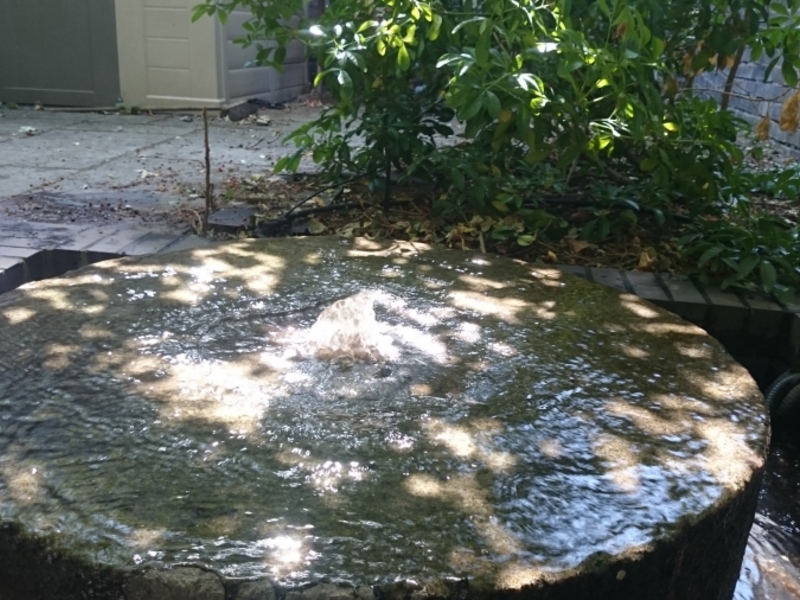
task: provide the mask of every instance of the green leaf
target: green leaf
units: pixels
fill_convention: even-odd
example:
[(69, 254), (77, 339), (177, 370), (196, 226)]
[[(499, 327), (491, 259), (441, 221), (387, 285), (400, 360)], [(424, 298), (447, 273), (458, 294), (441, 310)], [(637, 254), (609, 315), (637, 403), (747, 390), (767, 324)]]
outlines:
[(483, 94), (479, 94), (474, 98), (470, 104), (466, 105), (466, 108), (462, 107), (458, 114), (459, 121), (468, 121), (478, 113), (483, 106)]
[(760, 267), (760, 275), (762, 288), (766, 293), (770, 293), (774, 289), (777, 279), (777, 273), (773, 264), (766, 260), (762, 260)]
[(665, 41), (662, 39), (657, 37), (653, 37), (651, 47), (652, 45), (652, 53), (655, 58), (662, 56), (666, 46)]
[(499, 99), (495, 93), (489, 90), (484, 93), (484, 103), (489, 113), (492, 118), (498, 118), (501, 110), (501, 104)]
[(781, 70), (784, 80), (789, 88), (796, 88), (798, 81), (798, 76), (796, 70), (789, 60), (785, 56), (784, 58)]
[(339, 69), (337, 72), (337, 81), (341, 88), (343, 98), (348, 101), (352, 98), (353, 94), (353, 84), (351, 76), (344, 69)]
[(401, 71), (407, 71), (410, 67), (410, 58), (409, 53), (404, 43), (400, 47), (398, 51), (397, 63)]
[(296, 172), (299, 167), (303, 154), (302, 150), (299, 150), (291, 155), (283, 157), (277, 161), (274, 167), (274, 173), (285, 172)]
[(477, 16), (461, 21), (452, 31), (453, 34), (457, 33), (461, 29), (466, 26), (472, 23), (481, 22), (485, 20), (485, 17), (481, 16)]
[(450, 172), (453, 183), (458, 190), (463, 190), (465, 186), (465, 179), (459, 168), (453, 167)]
[[(480, 35), (475, 47), (475, 56), (478, 64), (484, 67), (489, 63), (489, 53), (491, 42), (491, 38), (493, 30), (492, 26), (487, 26)], [(487, 23), (491, 23), (491, 21), (486, 20), (482, 22), (482, 26)]]
[(657, 158), (649, 157), (641, 161), (640, 165), (640, 169), (645, 172), (652, 171), (660, 164)]
[(712, 259), (720, 254), (724, 250), (724, 246), (718, 245), (710, 248), (703, 253), (698, 261), (698, 267), (702, 268), (706, 263)]
[(286, 46), (281, 46), (276, 48), (273, 55), (272, 62), (282, 65), (284, 61), (286, 56), (287, 50)]
[(492, 206), (499, 212), (505, 213), (509, 212), (509, 208), (505, 203), (498, 199), (497, 199), (492, 202)]
[(519, 246), (525, 247), (531, 244), (536, 241), (536, 235), (525, 234), (527, 235), (522, 235), (517, 237), (516, 241)]
[(193, 7), (192, 11), (192, 15), (191, 22), (194, 23), (202, 17), (206, 15), (211, 16), (216, 12), (216, 6), (212, 4), (200, 4)]
[(736, 270), (737, 276), (739, 279), (743, 279), (747, 278), (758, 264), (760, 263), (761, 259), (758, 255), (751, 255), (742, 260), (739, 264)]
[(795, 289), (777, 284), (776, 284), (773, 290), (773, 294), (782, 304), (787, 305), (792, 305), (796, 304), (797, 300)]
[(439, 14), (435, 14), (430, 28), (429, 28), (427, 36), (430, 41), (435, 41), (439, 36), (442, 23), (442, 18)]
[(775, 13), (785, 16), (790, 16), (787, 7), (781, 2), (772, 2), (770, 5), (770, 10)]
[(416, 29), (416, 25), (411, 24), (408, 28), (403, 38), (404, 43), (411, 45), (414, 45), (415, 41)]
[(313, 85), (316, 87), (320, 85), (320, 84), (323, 80), (325, 76), (331, 73), (331, 70), (327, 70), (323, 71), (319, 71), (315, 77)]

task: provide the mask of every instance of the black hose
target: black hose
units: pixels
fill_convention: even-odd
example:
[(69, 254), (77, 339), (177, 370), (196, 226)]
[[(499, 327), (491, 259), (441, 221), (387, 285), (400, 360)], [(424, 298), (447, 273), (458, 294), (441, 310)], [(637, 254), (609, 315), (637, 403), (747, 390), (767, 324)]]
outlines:
[(796, 385), (784, 395), (782, 400), (775, 408), (772, 412), (772, 417), (785, 417), (794, 414), (800, 406), (800, 385)]
[(781, 375), (768, 387), (765, 397), (767, 403), (771, 414), (775, 415), (779, 408), (782, 404), (786, 396), (800, 381), (800, 373), (790, 370)]

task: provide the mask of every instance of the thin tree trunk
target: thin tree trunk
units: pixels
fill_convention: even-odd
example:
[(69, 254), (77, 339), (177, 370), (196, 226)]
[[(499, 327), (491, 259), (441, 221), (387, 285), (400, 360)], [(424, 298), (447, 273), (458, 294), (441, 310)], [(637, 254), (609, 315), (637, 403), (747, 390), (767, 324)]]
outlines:
[(745, 45), (739, 47), (734, 58), (734, 62), (729, 72), (722, 94), (720, 106), (721, 110), (727, 110), (729, 105), (732, 90), (739, 67), (745, 51)]

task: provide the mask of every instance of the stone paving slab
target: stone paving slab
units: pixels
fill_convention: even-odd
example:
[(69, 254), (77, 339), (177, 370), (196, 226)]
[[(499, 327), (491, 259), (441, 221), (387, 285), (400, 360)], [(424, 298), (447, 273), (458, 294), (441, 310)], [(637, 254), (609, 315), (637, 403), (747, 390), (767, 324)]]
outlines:
[(60, 247), (65, 244), (72, 243), (83, 232), (93, 227), (85, 225), (32, 223), (20, 221), (6, 221), (0, 222), (0, 246), (9, 247), (39, 249)]
[(664, 287), (660, 283), (657, 277), (650, 273), (629, 271), (627, 272), (622, 272), (622, 276), (627, 282), (634, 294), (647, 300), (657, 303), (668, 303), (672, 300), (667, 294)]
[(0, 293), (12, 290), (18, 287), (26, 282), (24, 261), (18, 258), (4, 257), (0, 255)]
[(0, 245), (0, 257), (4, 258), (23, 259), (28, 259), (41, 250), (37, 248), (23, 248), (11, 246)]
[[(103, 238), (96, 242), (86, 246), (86, 250), (94, 252), (114, 254), (121, 256), (127, 253), (122, 250), (128, 248), (135, 249), (138, 242), (144, 238), (152, 234), (152, 231), (143, 227), (129, 227), (115, 232)], [(172, 242), (179, 237), (181, 233), (177, 232), (172, 236)]]
[[(19, 195), (77, 173), (77, 169), (50, 167), (44, 168), (12, 166), (6, 166), (0, 163), (0, 189), (4, 195), (9, 196)], [(5, 154), (7, 149), (0, 147), (0, 155)], [(5, 146), (10, 149), (12, 145), (9, 141)]]
[(138, 256), (158, 253), (163, 251), (173, 244), (177, 243), (181, 236), (181, 232), (166, 233), (154, 232), (150, 232), (138, 238), (134, 241), (118, 250), (118, 253), (124, 255)]
[(630, 293), (632, 291), (623, 276), (623, 272), (617, 269), (605, 268), (591, 268), (589, 271), (591, 280), (595, 282), (621, 291)]
[(194, 234), (188, 233), (166, 246), (160, 252), (174, 252), (206, 248), (225, 243), (196, 235)]
[(3, 151), (9, 151), (11, 155), (3, 159), (5, 166), (37, 167), (41, 168), (66, 167), (79, 170), (93, 166), (145, 146), (149, 146), (168, 140), (169, 136), (162, 134), (144, 134), (127, 132), (83, 131), (52, 130), (41, 134), (17, 138)]

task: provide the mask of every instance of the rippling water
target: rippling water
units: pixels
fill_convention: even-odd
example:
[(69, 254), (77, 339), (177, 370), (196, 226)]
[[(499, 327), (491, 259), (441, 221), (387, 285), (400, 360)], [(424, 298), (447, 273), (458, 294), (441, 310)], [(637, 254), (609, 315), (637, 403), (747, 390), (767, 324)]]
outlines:
[[(130, 263), (32, 287), (22, 304), (0, 299), (9, 325), (0, 339), (0, 519), (23, 523), (28, 531), (60, 536), (79, 553), (101, 562), (157, 566), (178, 562), (202, 563), (233, 576), (270, 576), (279, 582), (333, 579), (371, 581), (413, 573), (415, 577), (459, 577), (529, 568), (530, 576), (575, 567), (594, 553), (614, 554), (672, 533), (675, 524), (701, 513), (750, 476), (766, 445), (766, 421), (756, 385), (719, 345), (700, 330), (641, 301), (587, 283), (527, 272), (507, 261), (487, 269), (485, 259), (422, 257), (410, 263), (377, 255), (354, 261), (314, 247), (303, 256), (269, 256), (242, 245), (200, 265)], [(304, 351), (304, 339), (325, 307), (366, 289), (379, 292), (375, 317), (362, 320), (364, 354), (386, 359), (361, 362), (334, 351), (330, 361)]]
[(751, 532), (740, 578), (734, 600), (800, 600), (800, 426), (789, 429), (780, 429), (775, 432), (760, 496), (755, 522)]

